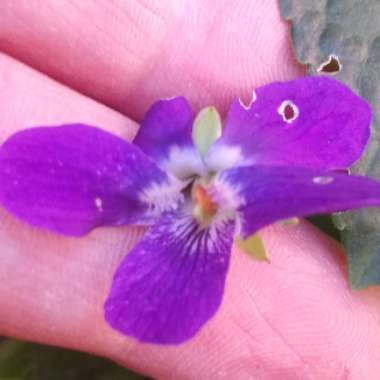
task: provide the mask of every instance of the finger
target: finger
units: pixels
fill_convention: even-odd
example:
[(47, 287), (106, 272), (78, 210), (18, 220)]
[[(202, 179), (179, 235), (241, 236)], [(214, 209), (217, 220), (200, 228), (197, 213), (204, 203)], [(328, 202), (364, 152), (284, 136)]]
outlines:
[[(138, 229), (107, 229), (99, 230), (83, 239), (69, 239), (46, 233), (29, 227), (17, 221), (0, 208), (0, 280), (0, 334), (11, 335), (34, 340), (95, 351), (97, 346), (101, 346), (101, 332), (97, 335), (99, 323), (106, 330), (102, 317), (101, 299), (107, 291), (115, 264), (138, 239), (139, 233)], [(0, 144), (11, 134), (21, 129), (35, 125), (54, 125), (73, 121), (94, 124), (130, 140), (136, 131), (136, 125), (120, 114), (53, 81), (4, 55), (0, 55)], [(80, 340), (86, 342), (82, 346)]]
[(253, 87), (275, 80), (283, 80), (302, 74), (302, 69), (296, 62), (290, 45), (289, 26), (281, 19), (276, 0), (240, 0), (232, 2), (197, 1), (95, 1), (57, 1), (48, 3), (42, 0), (28, 1), (3, 0), (0, 18), (0, 49), (78, 90), (136, 118), (140, 118), (150, 103), (158, 98), (180, 95), (186, 95), (196, 107), (214, 104), (224, 111), (233, 97), (240, 96), (249, 100)]

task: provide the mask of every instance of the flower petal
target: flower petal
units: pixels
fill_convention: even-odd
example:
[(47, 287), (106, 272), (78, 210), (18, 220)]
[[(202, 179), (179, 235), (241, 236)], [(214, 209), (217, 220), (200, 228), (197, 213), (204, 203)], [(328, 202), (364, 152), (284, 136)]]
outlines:
[(232, 104), (222, 137), (210, 151), (207, 161), (209, 167), (218, 169), (238, 165), (286, 165), (299, 166), (325, 170), (344, 168), (348, 167), (360, 157), (369, 137), (370, 130), (371, 112), (369, 105), (344, 85), (333, 79), (322, 76), (318, 77), (307, 77), (288, 82), (273, 83), (256, 89), (256, 98), (248, 108), (236, 101)]
[(202, 160), (192, 141), (192, 129), (194, 116), (190, 106), (186, 99), (182, 97), (177, 97), (166, 100), (161, 100), (153, 104), (146, 114), (134, 142), (134, 144), (140, 147), (144, 152), (155, 160), (165, 171), (169, 171), (179, 178), (184, 179), (196, 174), (202, 174), (204, 169)]
[(105, 305), (105, 317), (112, 327), (123, 333), (134, 337), (141, 341), (164, 344), (178, 344), (192, 337), (216, 311), (221, 303), (232, 243), (235, 225), (233, 220), (221, 221), (207, 228), (201, 229), (188, 210), (181, 210), (164, 214), (148, 232), (143, 239), (126, 257), (116, 272), (110, 294)]
[(171, 182), (167, 175), (158, 168), (151, 159), (144, 155), (137, 147), (111, 134), (94, 127), (78, 124), (56, 127), (42, 127), (25, 130), (10, 137), (0, 148), (0, 203), (11, 213), (34, 226), (43, 227), (62, 234), (79, 236), (98, 226), (149, 223), (157, 213), (155, 206), (161, 209), (174, 204), (179, 195), (178, 180)]
[(241, 215), (242, 235), (244, 239), (261, 228), (274, 222), (296, 216), (306, 216), (319, 213), (327, 213), (361, 207), (372, 206), (380, 206), (380, 182), (364, 177), (350, 176), (341, 173), (329, 172), (322, 172), (305, 168), (289, 167), (283, 167), (252, 166), (250, 167), (238, 167), (226, 170), (220, 173), (214, 184), (215, 189), (223, 189), (223, 193), (227, 193), (226, 189), (230, 189), (230, 194), (234, 193), (233, 198)]

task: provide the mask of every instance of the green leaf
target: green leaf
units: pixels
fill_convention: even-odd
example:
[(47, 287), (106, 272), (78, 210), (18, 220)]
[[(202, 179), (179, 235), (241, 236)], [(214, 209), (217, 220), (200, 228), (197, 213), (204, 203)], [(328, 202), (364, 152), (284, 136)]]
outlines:
[(335, 226), (330, 215), (318, 215), (307, 218), (311, 223), (317, 227), (326, 234), (328, 235), (335, 240), (341, 242), (341, 238), (339, 229)]
[[(347, 84), (371, 103), (374, 116), (371, 139), (362, 158), (352, 169), (353, 173), (366, 175), (380, 180), (380, 108), (378, 104), (380, 93), (380, 2), (376, 0), (279, 0), (281, 12), (284, 18), (292, 22), (292, 38), (295, 52), (300, 62), (308, 65), (309, 74), (331, 75)], [(340, 230), (342, 241), (346, 249), (348, 259), (350, 284), (354, 288), (362, 288), (374, 284), (380, 284), (380, 209), (371, 209), (338, 214), (333, 217), (334, 224)]]
[(12, 340), (2, 340), (0, 343), (0, 380), (83, 380), (87, 379), (96, 380), (141, 380), (145, 378), (104, 359), (78, 352), (51, 347)]
[(222, 130), (222, 124), (220, 116), (218, 112), (215, 107), (206, 107), (199, 112), (194, 122), (192, 133), (193, 140), (195, 145), (202, 156), (206, 155), (213, 142), (221, 136)]
[(264, 244), (260, 237), (257, 233), (250, 236), (244, 240), (238, 237), (235, 241), (236, 244), (239, 249), (254, 259), (260, 261), (269, 261), (266, 252)]

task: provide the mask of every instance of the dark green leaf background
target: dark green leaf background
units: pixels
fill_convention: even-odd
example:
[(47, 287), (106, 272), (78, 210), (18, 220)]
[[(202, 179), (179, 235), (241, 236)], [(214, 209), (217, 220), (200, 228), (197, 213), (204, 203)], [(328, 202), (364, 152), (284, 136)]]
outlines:
[[(301, 63), (308, 65), (308, 74), (318, 75), (318, 67), (332, 55), (337, 56), (342, 66), (341, 70), (335, 77), (349, 85), (355, 91), (371, 103), (374, 115), (371, 140), (361, 160), (352, 168), (352, 172), (380, 179), (380, 142), (379, 138), (380, 126), (380, 1), (376, 0), (279, 0), (281, 11), (284, 18), (292, 23), (292, 38), (296, 56)], [(380, 209), (372, 209), (339, 214), (334, 217), (334, 223), (341, 232), (341, 237), (348, 256), (350, 281), (353, 288), (361, 288), (380, 283)]]
[(120, 367), (115, 364), (103, 359), (83, 353), (40, 345), (13, 340), (3, 339), (0, 338), (0, 380), (142, 380), (147, 378), (140, 376)]

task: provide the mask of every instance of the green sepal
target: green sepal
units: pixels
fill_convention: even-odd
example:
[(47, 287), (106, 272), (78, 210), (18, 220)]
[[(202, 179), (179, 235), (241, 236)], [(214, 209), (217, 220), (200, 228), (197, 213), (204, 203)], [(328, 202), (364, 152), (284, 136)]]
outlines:
[(194, 122), (192, 132), (192, 138), (195, 145), (202, 156), (204, 157), (207, 153), (212, 144), (221, 136), (222, 132), (222, 122), (219, 114), (215, 107), (210, 106), (203, 109), (199, 112)]
[(254, 259), (258, 261), (265, 261), (269, 262), (268, 256), (267, 256), (264, 243), (258, 233), (257, 233), (250, 236), (244, 240), (239, 237), (235, 238), (235, 243), (240, 250), (247, 254)]

